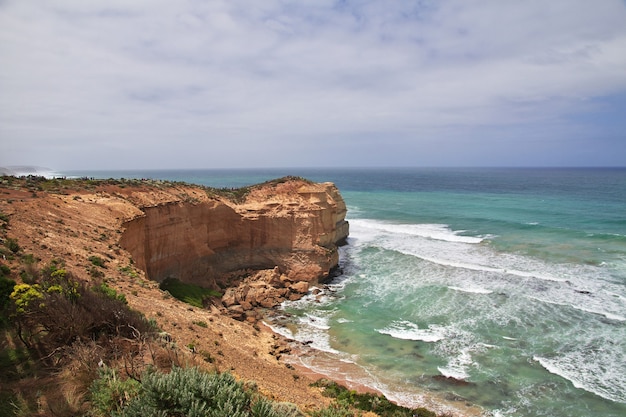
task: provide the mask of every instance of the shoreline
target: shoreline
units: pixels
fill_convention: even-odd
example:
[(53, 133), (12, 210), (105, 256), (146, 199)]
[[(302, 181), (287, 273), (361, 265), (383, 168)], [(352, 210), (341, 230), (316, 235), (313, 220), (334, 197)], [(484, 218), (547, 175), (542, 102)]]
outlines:
[(484, 417), (488, 415), (485, 410), (458, 397), (454, 400), (448, 399), (419, 387), (414, 387), (415, 391), (410, 393), (411, 399), (403, 398), (375, 385), (386, 383), (375, 381), (376, 377), (354, 362), (343, 361), (330, 353), (321, 351), (311, 347), (306, 344), (274, 331), (266, 321), (258, 321), (259, 327), (265, 332), (269, 332), (291, 348), (289, 353), (281, 357), (280, 361), (290, 365), (300, 374), (314, 381), (321, 379), (329, 379), (357, 392), (381, 395), (401, 406), (409, 408), (416, 408), (423, 407), (440, 414), (458, 417)]

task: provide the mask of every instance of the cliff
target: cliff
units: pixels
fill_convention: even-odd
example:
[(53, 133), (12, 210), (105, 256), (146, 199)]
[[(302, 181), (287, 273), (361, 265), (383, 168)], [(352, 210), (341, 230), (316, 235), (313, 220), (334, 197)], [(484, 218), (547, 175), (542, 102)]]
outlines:
[(314, 184), (303, 180), (291, 179), (263, 184), (252, 188), (244, 201), (240, 204), (212, 194), (205, 198), (182, 199), (177, 196), (167, 201), (141, 200), (140, 214), (124, 222), (120, 245), (132, 254), (137, 266), (145, 270), (149, 278), (160, 282), (167, 278), (176, 278), (184, 282), (207, 286), (224, 285), (222, 276), (232, 271), (274, 269), (275, 267), (292, 282), (304, 281), (312, 283), (323, 281), (338, 264), (337, 245), (342, 243), (348, 235), (348, 224), (345, 220), (346, 206), (336, 187), (332, 183)]
[[(98, 251), (104, 259), (117, 260), (122, 249), (131, 255), (134, 266), (144, 271), (147, 278), (160, 283), (169, 277), (226, 293), (222, 302), (239, 319), (246, 318), (241, 312), (257, 306), (272, 307), (284, 300), (297, 298), (308, 291), (309, 285), (324, 281), (338, 265), (337, 246), (344, 242), (348, 234), (345, 203), (333, 183), (314, 183), (302, 179), (289, 177), (238, 190), (219, 190), (185, 184), (154, 181), (45, 181), (34, 176), (13, 193), (20, 204), (6, 204), (7, 211), (15, 213), (13, 224), (19, 224), (23, 235), (46, 248), (42, 254), (45, 262), (46, 252), (55, 252), (85, 260)], [(103, 243), (108, 243), (107, 249), (94, 250)], [(10, 177), (6, 177), (7, 189), (11, 188)], [(92, 243), (86, 246), (83, 241), (92, 239)]]

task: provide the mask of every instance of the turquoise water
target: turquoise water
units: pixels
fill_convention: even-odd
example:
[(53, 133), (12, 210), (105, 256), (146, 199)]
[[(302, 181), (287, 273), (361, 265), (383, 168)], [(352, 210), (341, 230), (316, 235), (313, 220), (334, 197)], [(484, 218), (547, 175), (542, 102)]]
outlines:
[[(136, 173), (82, 173), (78, 175), (109, 177), (151, 177), (183, 180), (215, 186), (240, 186), (288, 174), (337, 183), (345, 199), (351, 226), (349, 244), (341, 249), (341, 274), (319, 294), (284, 305), (285, 317), (274, 325), (277, 330), (361, 371), (352, 376), (409, 405), (421, 403), (422, 388), (447, 398), (460, 398), (481, 406), (493, 416), (626, 416), (626, 169), (412, 169), (368, 170), (293, 170), (140, 172)], [(329, 370), (312, 358), (302, 362), (315, 369)], [(467, 382), (461, 385), (441, 376)]]

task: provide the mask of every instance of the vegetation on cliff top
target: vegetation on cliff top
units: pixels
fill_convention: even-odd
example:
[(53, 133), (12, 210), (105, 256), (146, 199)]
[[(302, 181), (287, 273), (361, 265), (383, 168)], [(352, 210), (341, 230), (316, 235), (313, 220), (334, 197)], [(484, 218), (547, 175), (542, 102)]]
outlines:
[[(262, 187), (273, 186), (290, 181), (302, 181), (310, 184), (314, 182), (301, 177), (290, 176), (274, 179), (258, 184), (235, 188), (225, 187), (217, 188), (177, 181), (146, 179), (121, 178), (97, 179), (84, 177), (80, 178), (49, 178), (33, 175), (18, 177), (4, 175), (0, 178), (0, 182), (3, 186), (17, 190), (26, 190), (31, 192), (33, 197), (37, 197), (37, 192), (42, 192), (68, 195), (72, 192), (77, 192), (81, 190), (95, 191), (98, 187), (109, 186), (117, 186), (121, 188), (144, 187), (167, 188), (186, 186), (193, 186), (204, 190), (209, 197), (219, 196), (235, 203), (242, 203), (253, 189)], [(187, 196), (187, 199), (193, 200), (193, 197)]]

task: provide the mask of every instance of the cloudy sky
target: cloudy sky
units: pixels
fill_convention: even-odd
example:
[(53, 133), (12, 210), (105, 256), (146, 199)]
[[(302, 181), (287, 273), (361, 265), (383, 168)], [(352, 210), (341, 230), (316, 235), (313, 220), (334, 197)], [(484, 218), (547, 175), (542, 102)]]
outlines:
[(398, 0), (373, 1), (279, 0), (0, 0), (0, 166), (35, 165), (61, 169), (392, 166), (626, 166), (626, 3), (622, 0)]

